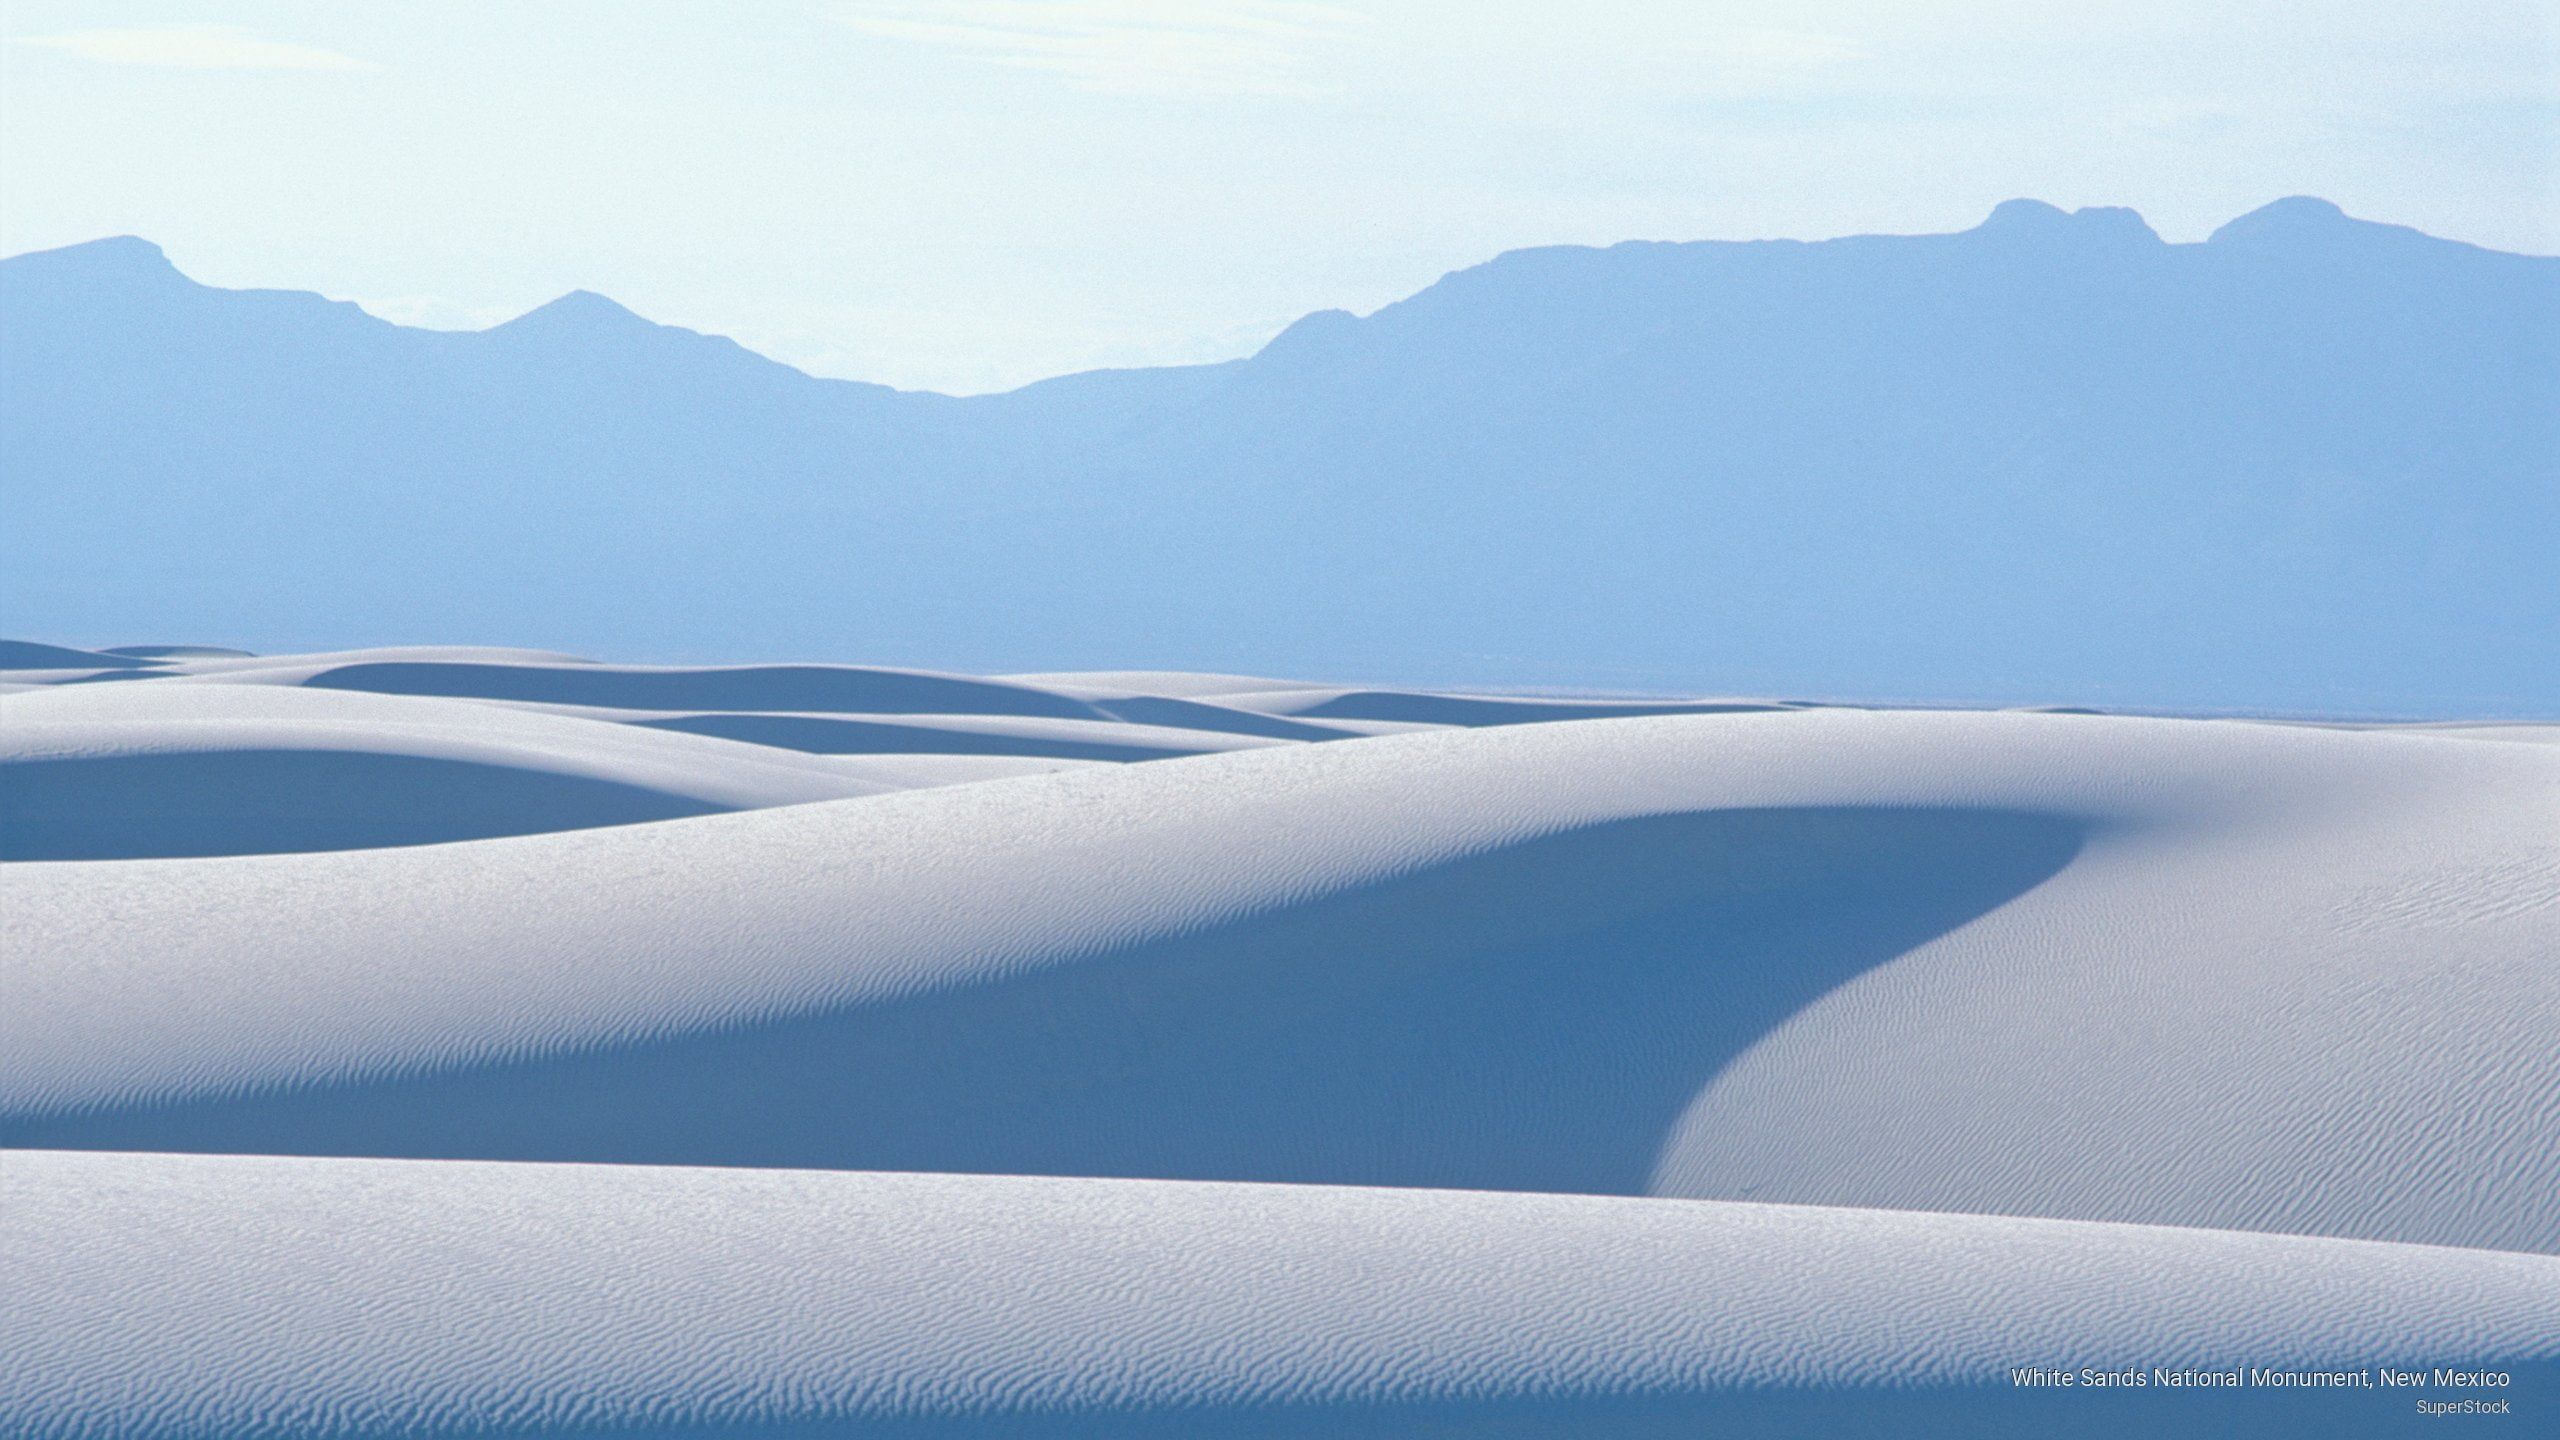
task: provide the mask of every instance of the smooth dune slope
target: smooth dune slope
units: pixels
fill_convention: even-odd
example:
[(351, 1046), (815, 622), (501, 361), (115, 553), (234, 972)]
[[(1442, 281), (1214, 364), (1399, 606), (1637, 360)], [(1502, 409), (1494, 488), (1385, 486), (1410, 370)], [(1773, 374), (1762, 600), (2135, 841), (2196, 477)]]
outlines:
[(61, 686), (9, 697), (0, 731), (0, 860), (68, 860), (252, 854), (422, 844), (630, 823), (880, 793), (901, 786), (747, 745), (459, 702), (230, 684), (161, 681)]
[(717, 712), (702, 714), (639, 713), (631, 722), (662, 730), (721, 737), (790, 750), (824, 754), (978, 754), (1114, 762), (1132, 762), (1255, 747), (1279, 742), (1272, 738), (1203, 731), (1196, 728), (1040, 717), (964, 715), (924, 715), (897, 719), (783, 712)]
[(181, 644), (153, 644), (108, 647), (99, 653), (157, 662), (214, 659), (255, 659), (255, 653), (228, 647)]
[[(1380, 727), (1314, 724), (1169, 697), (848, 666), (618, 667), (545, 652), (466, 647), (409, 647), (303, 656), (255, 656), (216, 647), (152, 646), (92, 652), (13, 641), (5, 657), (45, 667), (1, 670), (0, 779), (0, 860), (126, 859), (275, 853), (424, 844), (642, 822), (1307, 740), (1349, 739)], [(703, 710), (640, 709), (646, 701), (728, 707)]]
[(315, 687), (385, 693), (534, 701), (646, 709), (703, 709), (887, 713), (949, 712), (1095, 718), (1094, 710), (1049, 690), (966, 676), (855, 666), (752, 666), (711, 668), (463, 663), (426, 661), (366, 660), (313, 669), (298, 682)]
[(1732, 713), (1783, 708), (1770, 701), (1627, 701), (1487, 696), (1392, 690), (1292, 688), (1274, 691), (1231, 693), (1218, 698), (1227, 705), (1308, 720), (1387, 721), (1426, 725), (1483, 726), (1656, 715)]
[[(465, 701), (740, 738), (781, 748), (835, 754), (1008, 754), (1027, 759), (1136, 760), (1245, 747), (1257, 741), (1338, 739), (1432, 727), (1398, 722), (1296, 719), (1268, 705), (1238, 708), (1200, 697), (1238, 683), (1288, 699), (1289, 682), (1142, 672), (1115, 675), (993, 678), (838, 664), (697, 667), (613, 665), (548, 652), (470, 647), (401, 647), (304, 655), (257, 656), (212, 647), (152, 646), (94, 653), (11, 641), (26, 666), (0, 669), (0, 682), (65, 688), (101, 681), (143, 680)], [(1317, 698), (1342, 692), (1304, 685)]]
[(1054, 688), (1090, 687), (1110, 691), (1200, 698), (1288, 689), (1325, 689), (1321, 684), (1259, 676), (1160, 670), (1118, 670), (1029, 673), (1009, 675), (999, 678)]
[[(1345, 714), (1346, 724), (1292, 716), (1292, 701), (1313, 704), (1344, 692), (1315, 688), (1306, 697), (1291, 689), (1249, 697), (1262, 703), (1240, 707), (1196, 697), (1178, 678), (1133, 674), (1127, 680), (1169, 679), (1170, 694), (1098, 684), (1046, 685), (1011, 679), (844, 665), (693, 667), (543, 663), (531, 658), (475, 663), (465, 657), (385, 654), (337, 656), (206, 672), (224, 681), (489, 700), (663, 718), (678, 712), (755, 716), (838, 717), (847, 728), (895, 717), (909, 727), (973, 716), (981, 734), (997, 721), (1037, 740), (1043, 726), (1120, 723), (1279, 739), (1326, 740), (1377, 732), (1358, 721), (1385, 717)], [(1464, 706), (1464, 698), (1397, 692), (1387, 699), (1425, 707), (1442, 698)], [(1537, 714), (1524, 719), (1571, 718), (1563, 714)], [(792, 748), (821, 748), (785, 741)], [(843, 748), (865, 748), (855, 739)]]
[(2229, 723), (2051, 715), (1809, 711), (1576, 721), (1284, 747), (656, 824), (399, 851), (0, 870), (16, 1002), (0, 1014), (0, 1140), (11, 1145), (1247, 1179), (1700, 1196), (2152, 1222), (2537, 1250), (2560, 1250), (2560, 903), (2560, 756), (2544, 746)]
[(298, 670), (307, 674), (341, 665), (360, 663), (488, 664), (530, 666), (592, 666), (599, 663), (582, 656), (537, 648), (463, 645), (405, 645), (282, 654), (259, 654), (222, 647), (182, 646), (193, 654), (165, 657), (160, 663), (170, 667), (170, 674), (255, 676), (267, 672)]
[(2013, 1366), (2322, 1371), (2440, 1364), (2506, 1371), (2528, 1406), (2560, 1371), (2560, 1260), (2539, 1256), (2166, 1228), (1697, 1202), (1094, 1180), (18, 1152), (0, 1170), (0, 1258), (14, 1302), (0, 1311), (0, 1429), (35, 1440), (476, 1435), (1549, 1436), (1982, 1436), (2410, 1433), (2410, 1401), (2370, 1390), (2039, 1392), (2010, 1385)]
[(147, 667), (151, 662), (144, 658), (114, 651), (88, 651), (27, 641), (0, 639), (0, 670), (38, 670), (45, 671), (134, 669)]

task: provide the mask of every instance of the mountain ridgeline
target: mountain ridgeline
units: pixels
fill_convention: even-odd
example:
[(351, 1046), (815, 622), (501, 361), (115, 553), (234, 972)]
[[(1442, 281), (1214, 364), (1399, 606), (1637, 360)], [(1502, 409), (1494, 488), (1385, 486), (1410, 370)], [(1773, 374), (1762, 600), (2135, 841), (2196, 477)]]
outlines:
[(2560, 259), (2487, 252), (2295, 198), (2241, 216), (2200, 244), (2166, 244), (2132, 211), (2010, 202), (1962, 234), (1525, 249), (1458, 273), (1373, 315), (1311, 314), (1250, 358), (1220, 365), (1082, 374), (965, 400), (816, 378), (581, 291), (483, 333), (408, 330), (311, 294), (198, 286), (143, 240), (112, 239), (0, 261), (1, 632), (73, 643), (172, 638), (272, 647), (486, 640), (626, 658), (831, 657), (981, 670), (1179, 667), (1445, 684), (2314, 713), (2560, 715)]

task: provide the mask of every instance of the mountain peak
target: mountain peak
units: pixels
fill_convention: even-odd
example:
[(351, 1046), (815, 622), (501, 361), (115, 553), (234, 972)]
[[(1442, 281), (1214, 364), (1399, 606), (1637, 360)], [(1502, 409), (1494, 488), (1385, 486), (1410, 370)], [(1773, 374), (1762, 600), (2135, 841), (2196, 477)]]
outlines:
[(61, 248), (52, 254), (79, 252), (107, 263), (143, 265), (159, 268), (169, 264), (164, 251), (158, 244), (138, 236), (123, 233)]
[(2349, 217), (2336, 203), (2314, 196), (2300, 195), (2279, 199), (2243, 214), (2213, 231), (2207, 243), (2247, 242), (2309, 239), (2344, 234), (2369, 224)]
[(674, 366), (682, 373), (779, 374), (804, 383), (813, 379), (789, 365), (745, 349), (729, 338), (650, 320), (602, 294), (579, 288), (501, 324), (475, 334), (503, 353), (537, 357), (540, 364), (573, 364), (583, 369), (601, 365)]
[(2336, 203), (2320, 197), (2305, 195), (2294, 195), (2272, 201), (2235, 219), (2234, 224), (2252, 220), (2280, 220), (2290, 223), (2334, 223), (2350, 219)]
[[(1098, 666), (1132, 657), (1318, 656), (1308, 669), (1629, 688), (1702, 675), (1721, 688), (1975, 700), (2065, 695), (2166, 708), (2323, 709), (2350, 695), (2375, 708), (2536, 715), (2560, 711), (2560, 598), (2549, 583), (2550, 313), (2560, 302), (2560, 260), (2503, 256), (2294, 201), (2246, 216), (2213, 245), (2156, 246), (2129, 211), (2009, 203), (1981, 233), (1806, 243), (1674, 242), (1516, 251), (1362, 318), (1316, 313), (1244, 365), (1091, 375), (998, 397), (903, 396), (822, 380), (582, 291), (487, 333), (407, 331), (311, 295), (93, 277), (156, 253), (132, 241), (8, 263), (0, 303), (11, 367), (0, 388), (9, 553), (0, 600), (17, 625), (77, 634), (131, 628), (211, 592), (236, 633), (306, 634), (337, 616), (413, 633), (482, 613), (556, 614), (580, 648), (654, 651), (741, 626), (775, 652), (880, 644)], [(102, 513), (147, 517), (101, 540)], [(2291, 225), (2315, 239), (2234, 240)], [(505, 559), (421, 567), (420, 554)]]
[(610, 298), (592, 291), (578, 288), (496, 327), (500, 331), (518, 331), (522, 329), (555, 330), (640, 326), (655, 328), (654, 324)]
[(41, 272), (51, 279), (93, 278), (97, 279), (177, 277), (178, 273), (158, 244), (132, 235), (118, 235), (15, 256), (0, 262), (13, 270)]
[(2069, 218), (2068, 213), (2045, 201), (2022, 197), (2004, 201), (1996, 205), (1979, 229), (2016, 229), (2031, 226), (2065, 224)]
[(1293, 322), (1267, 343), (1253, 358), (1257, 360), (1287, 362), (1295, 358), (1319, 358), (1332, 353), (1358, 331), (1359, 319), (1349, 311), (1333, 308), (1310, 313)]
[(2111, 238), (2159, 243), (2159, 238), (2139, 213), (2127, 207), (2095, 206), (2067, 212), (2052, 204), (2030, 198), (2017, 198), (1999, 203), (1977, 229), (1978, 233), (2001, 235), (2040, 235)]

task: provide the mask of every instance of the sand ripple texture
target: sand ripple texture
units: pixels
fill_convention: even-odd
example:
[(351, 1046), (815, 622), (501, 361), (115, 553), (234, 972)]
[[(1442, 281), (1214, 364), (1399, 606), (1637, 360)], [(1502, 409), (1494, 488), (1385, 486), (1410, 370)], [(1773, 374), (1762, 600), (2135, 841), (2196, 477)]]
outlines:
[(0, 1318), (0, 1411), (30, 1440), (219, 1435), (1674, 1435), (1708, 1433), (2043, 1436), (2057, 1434), (2397, 1433), (2408, 1404), (2370, 1391), (2045, 1393), (2013, 1386), (2013, 1366), (2330, 1371), (2453, 1363), (2494, 1366), (2541, 1394), (2560, 1360), (2560, 1259), (2502, 1253), (2136, 1226), (1712, 1202), (1109, 1180), (24, 1152), (10, 1156), (0, 1224), (13, 1303)]
[(0, 1432), (46, 1436), (530, 1434), (2394, 1434), (2419, 1421), (2411, 1395), (2147, 1387), (2056, 1396), (2010, 1384), (2011, 1369), (2505, 1367), (2519, 1402), (2560, 1405), (2560, 748), (2478, 727), (2335, 727), (2081, 714), (1857, 710), (1766, 700), (1568, 702), (1140, 672), (983, 678), (849, 666), (617, 667), (528, 652), (430, 649), (289, 657), (24, 647), (0, 683), (0, 1184), (6, 1185)]

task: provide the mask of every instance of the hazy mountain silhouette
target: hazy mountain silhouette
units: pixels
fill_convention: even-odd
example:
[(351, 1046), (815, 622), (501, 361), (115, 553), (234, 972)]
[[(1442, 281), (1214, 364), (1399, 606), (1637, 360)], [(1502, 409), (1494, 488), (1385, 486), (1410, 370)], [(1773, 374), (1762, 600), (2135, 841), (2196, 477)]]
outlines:
[(821, 655), (996, 670), (1146, 665), (1404, 679), (1930, 699), (2427, 712), (2560, 712), (2560, 259), (2506, 255), (2353, 218), (2301, 197), (2243, 215), (2200, 244), (2166, 245), (2131, 211), (2009, 202), (1960, 235), (1528, 249), (1458, 273), (1373, 315), (1311, 314), (1244, 362), (1066, 376), (1005, 395), (957, 399), (812, 378), (716, 338), (654, 324), (582, 291), (483, 333), (409, 330), (309, 294), (199, 287), (143, 240), (112, 239), (0, 262), (0, 456), (7, 473), (0, 630), (74, 644), (180, 633), (265, 648), (331, 643), (502, 641), (630, 657)]

